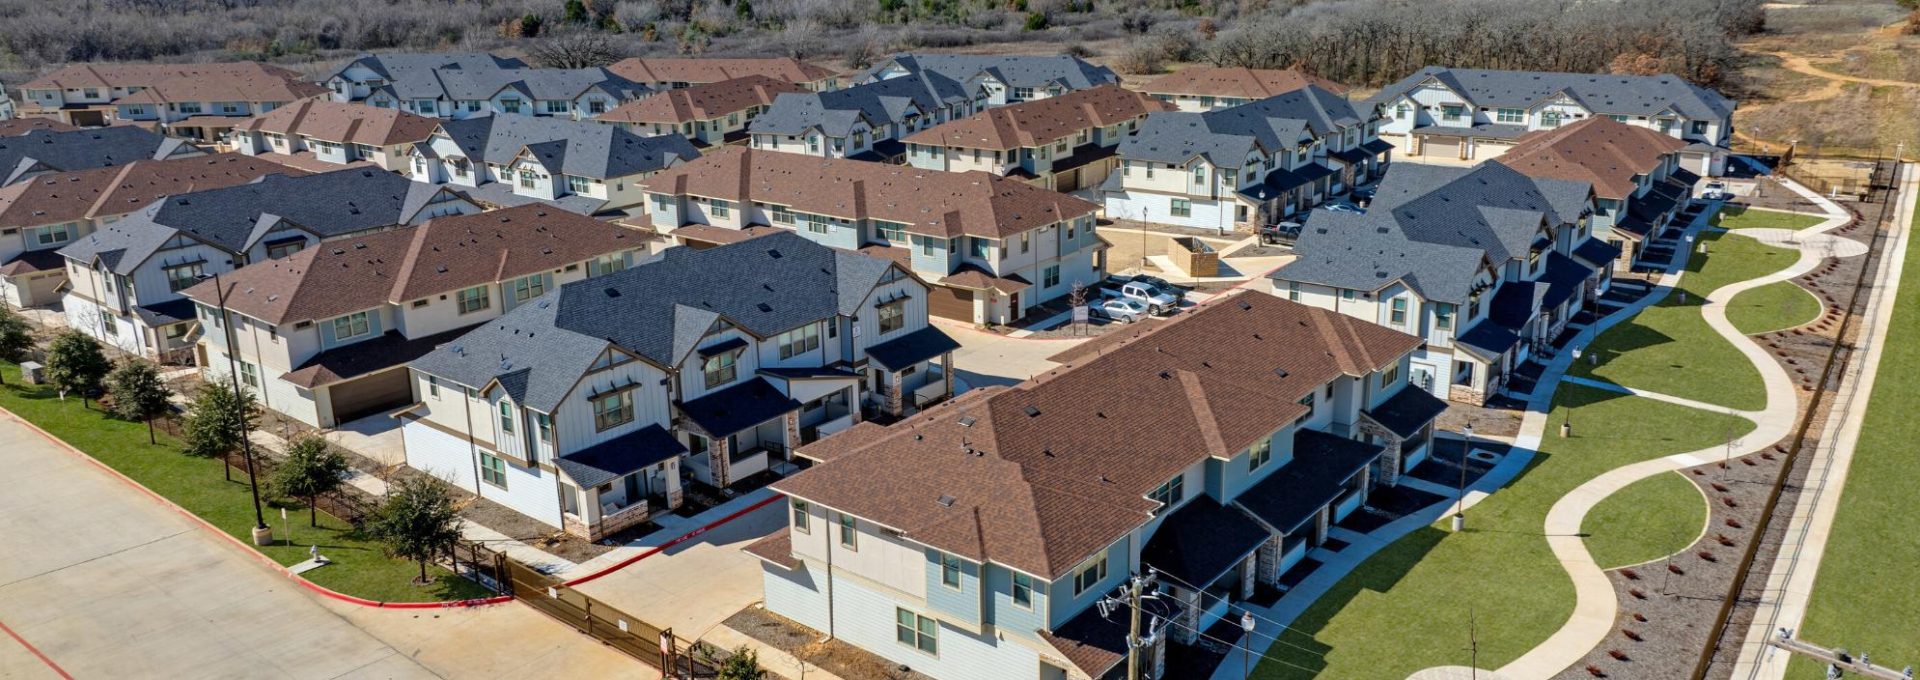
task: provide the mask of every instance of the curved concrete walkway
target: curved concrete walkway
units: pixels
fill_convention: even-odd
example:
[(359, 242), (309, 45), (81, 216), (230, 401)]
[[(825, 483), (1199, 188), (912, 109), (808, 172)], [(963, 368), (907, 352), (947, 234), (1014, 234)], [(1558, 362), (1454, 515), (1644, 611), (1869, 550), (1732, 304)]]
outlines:
[[(1524, 655), (1498, 670), (1501, 675), (1513, 678), (1549, 678), (1574, 665), (1604, 640), (1616, 620), (1618, 603), (1613, 585), (1591, 556), (1580, 533), (1585, 517), (1598, 502), (1631, 484), (1655, 475), (1709, 463), (1726, 455), (1725, 446), (1716, 446), (1615, 468), (1579, 486), (1556, 502), (1547, 515), (1544, 528), (1551, 549), (1574, 582), (1577, 600), (1575, 611), (1558, 631)], [(1701, 308), (1708, 325), (1745, 355), (1762, 377), (1767, 397), (1766, 407), (1759, 412), (1740, 412), (1721, 407), (1716, 409), (1754, 421), (1756, 428), (1736, 441), (1735, 455), (1746, 455), (1763, 449), (1791, 433), (1797, 413), (1798, 393), (1787, 371), (1754, 340), (1737, 330), (1728, 318), (1726, 303), (1742, 292), (1780, 281), (1787, 281), (1814, 270), (1835, 248), (1826, 232), (1846, 224), (1851, 216), (1838, 206), (1799, 185), (1783, 179), (1784, 184), (1826, 210), (1827, 218), (1792, 241), (1776, 238), (1770, 245), (1800, 249), (1800, 257), (1794, 264), (1775, 273), (1726, 285), (1708, 294), (1708, 302)], [(1552, 391), (1544, 390), (1533, 394), (1521, 434), (1539, 437), (1547, 425), (1545, 415), (1551, 406)], [(1664, 277), (1657, 295), (1663, 297), (1682, 276), (1687, 258), (1681, 257)], [(1561, 378), (1568, 363), (1563, 357), (1540, 382), (1554, 385)], [(1675, 403), (1675, 398), (1628, 389), (1633, 393)], [(1576, 345), (1590, 344), (1595, 326), (1576, 340)]]

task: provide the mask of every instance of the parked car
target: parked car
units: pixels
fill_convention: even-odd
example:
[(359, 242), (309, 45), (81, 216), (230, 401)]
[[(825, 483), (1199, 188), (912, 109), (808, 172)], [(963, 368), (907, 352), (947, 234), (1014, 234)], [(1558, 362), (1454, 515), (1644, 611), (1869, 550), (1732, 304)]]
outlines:
[(1142, 281), (1129, 281), (1116, 286), (1105, 287), (1100, 290), (1103, 299), (1115, 299), (1126, 300), (1138, 303), (1150, 314), (1159, 315), (1178, 310), (1179, 299), (1156, 288), (1150, 283)]
[(1715, 181), (1705, 184), (1700, 197), (1705, 200), (1716, 201), (1721, 201), (1733, 199), (1733, 194), (1728, 190), (1726, 184), (1722, 182)]
[(1126, 323), (1132, 323), (1148, 317), (1150, 312), (1146, 306), (1133, 300), (1120, 298), (1111, 298), (1096, 302), (1089, 308), (1089, 316), (1098, 319), (1106, 319)]
[(1290, 244), (1297, 241), (1303, 228), (1302, 223), (1288, 221), (1275, 224), (1263, 225), (1259, 227), (1259, 235), (1263, 244)]
[(1372, 186), (1367, 186), (1354, 189), (1350, 195), (1350, 199), (1355, 205), (1362, 206), (1369, 204), (1373, 199), (1375, 195), (1376, 187)]
[(1350, 204), (1342, 203), (1333, 203), (1325, 206), (1325, 209), (1333, 212), (1337, 212), (1359, 214), (1364, 214), (1365, 210), (1359, 207)]
[(1161, 278), (1145, 274), (1138, 274), (1123, 280), (1148, 284), (1159, 292), (1172, 296), (1177, 300), (1184, 301), (1187, 292), (1185, 288), (1173, 284)]

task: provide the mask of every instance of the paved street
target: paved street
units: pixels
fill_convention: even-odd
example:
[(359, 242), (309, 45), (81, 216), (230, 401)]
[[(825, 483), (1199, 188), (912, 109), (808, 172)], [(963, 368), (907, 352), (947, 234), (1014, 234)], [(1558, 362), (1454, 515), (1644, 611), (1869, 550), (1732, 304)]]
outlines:
[[(0, 493), (0, 526), (7, 527), (0, 545), (0, 621), (67, 673), (80, 678), (122, 676), (193, 678), (389, 678), (490, 677), (523, 674), (634, 677), (646, 668), (522, 606), (510, 604), (471, 610), (376, 610), (322, 600), (304, 590), (253, 555), (20, 424), (11, 414), (0, 413), (0, 461), (10, 472), (6, 493)], [(58, 675), (11, 636), (0, 635), (0, 678), (50, 678)]]

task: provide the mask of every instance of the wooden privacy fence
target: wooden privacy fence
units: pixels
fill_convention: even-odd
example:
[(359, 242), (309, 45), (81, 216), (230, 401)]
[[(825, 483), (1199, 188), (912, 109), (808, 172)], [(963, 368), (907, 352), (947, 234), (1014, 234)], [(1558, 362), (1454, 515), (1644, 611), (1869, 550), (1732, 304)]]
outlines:
[(663, 629), (636, 618), (563, 584), (561, 580), (510, 559), (504, 561), (511, 593), (521, 602), (663, 672), (667, 678), (711, 678), (717, 675), (712, 653), (694, 653), (695, 646), (673, 635), (671, 629)]

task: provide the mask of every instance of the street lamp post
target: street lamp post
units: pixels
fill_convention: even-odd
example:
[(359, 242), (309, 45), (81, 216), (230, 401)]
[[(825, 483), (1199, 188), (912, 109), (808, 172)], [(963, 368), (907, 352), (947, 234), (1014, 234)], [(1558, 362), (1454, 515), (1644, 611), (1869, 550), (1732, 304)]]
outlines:
[(1456, 511), (1452, 519), (1452, 530), (1457, 533), (1464, 529), (1464, 499), (1467, 471), (1467, 464), (1471, 450), (1473, 428), (1472, 424), (1468, 423), (1462, 427), (1463, 439), (1462, 454), (1458, 465), (1459, 469), (1459, 485), (1457, 490)]
[[(272, 531), (264, 520), (257, 482), (255, 463), (245, 417), (237, 421), (249, 482), (249, 487), (256, 523), (252, 530), (252, 540), (256, 545), (263, 546), (273, 543)], [(244, 394), (240, 383), (234, 349), (237, 345), (237, 339), (232, 330), (232, 321), (227, 308), (227, 292), (217, 272), (209, 276), (215, 284), (217, 300), (220, 314), (219, 321), (222, 328), (232, 388), (237, 398)], [(203, 274), (203, 280), (209, 277)]]
[(1240, 622), (1243, 632), (1242, 644), (1243, 658), (1243, 677), (1250, 678), (1252, 668), (1250, 660), (1250, 647), (1256, 622), (1250, 611), (1244, 611)]

